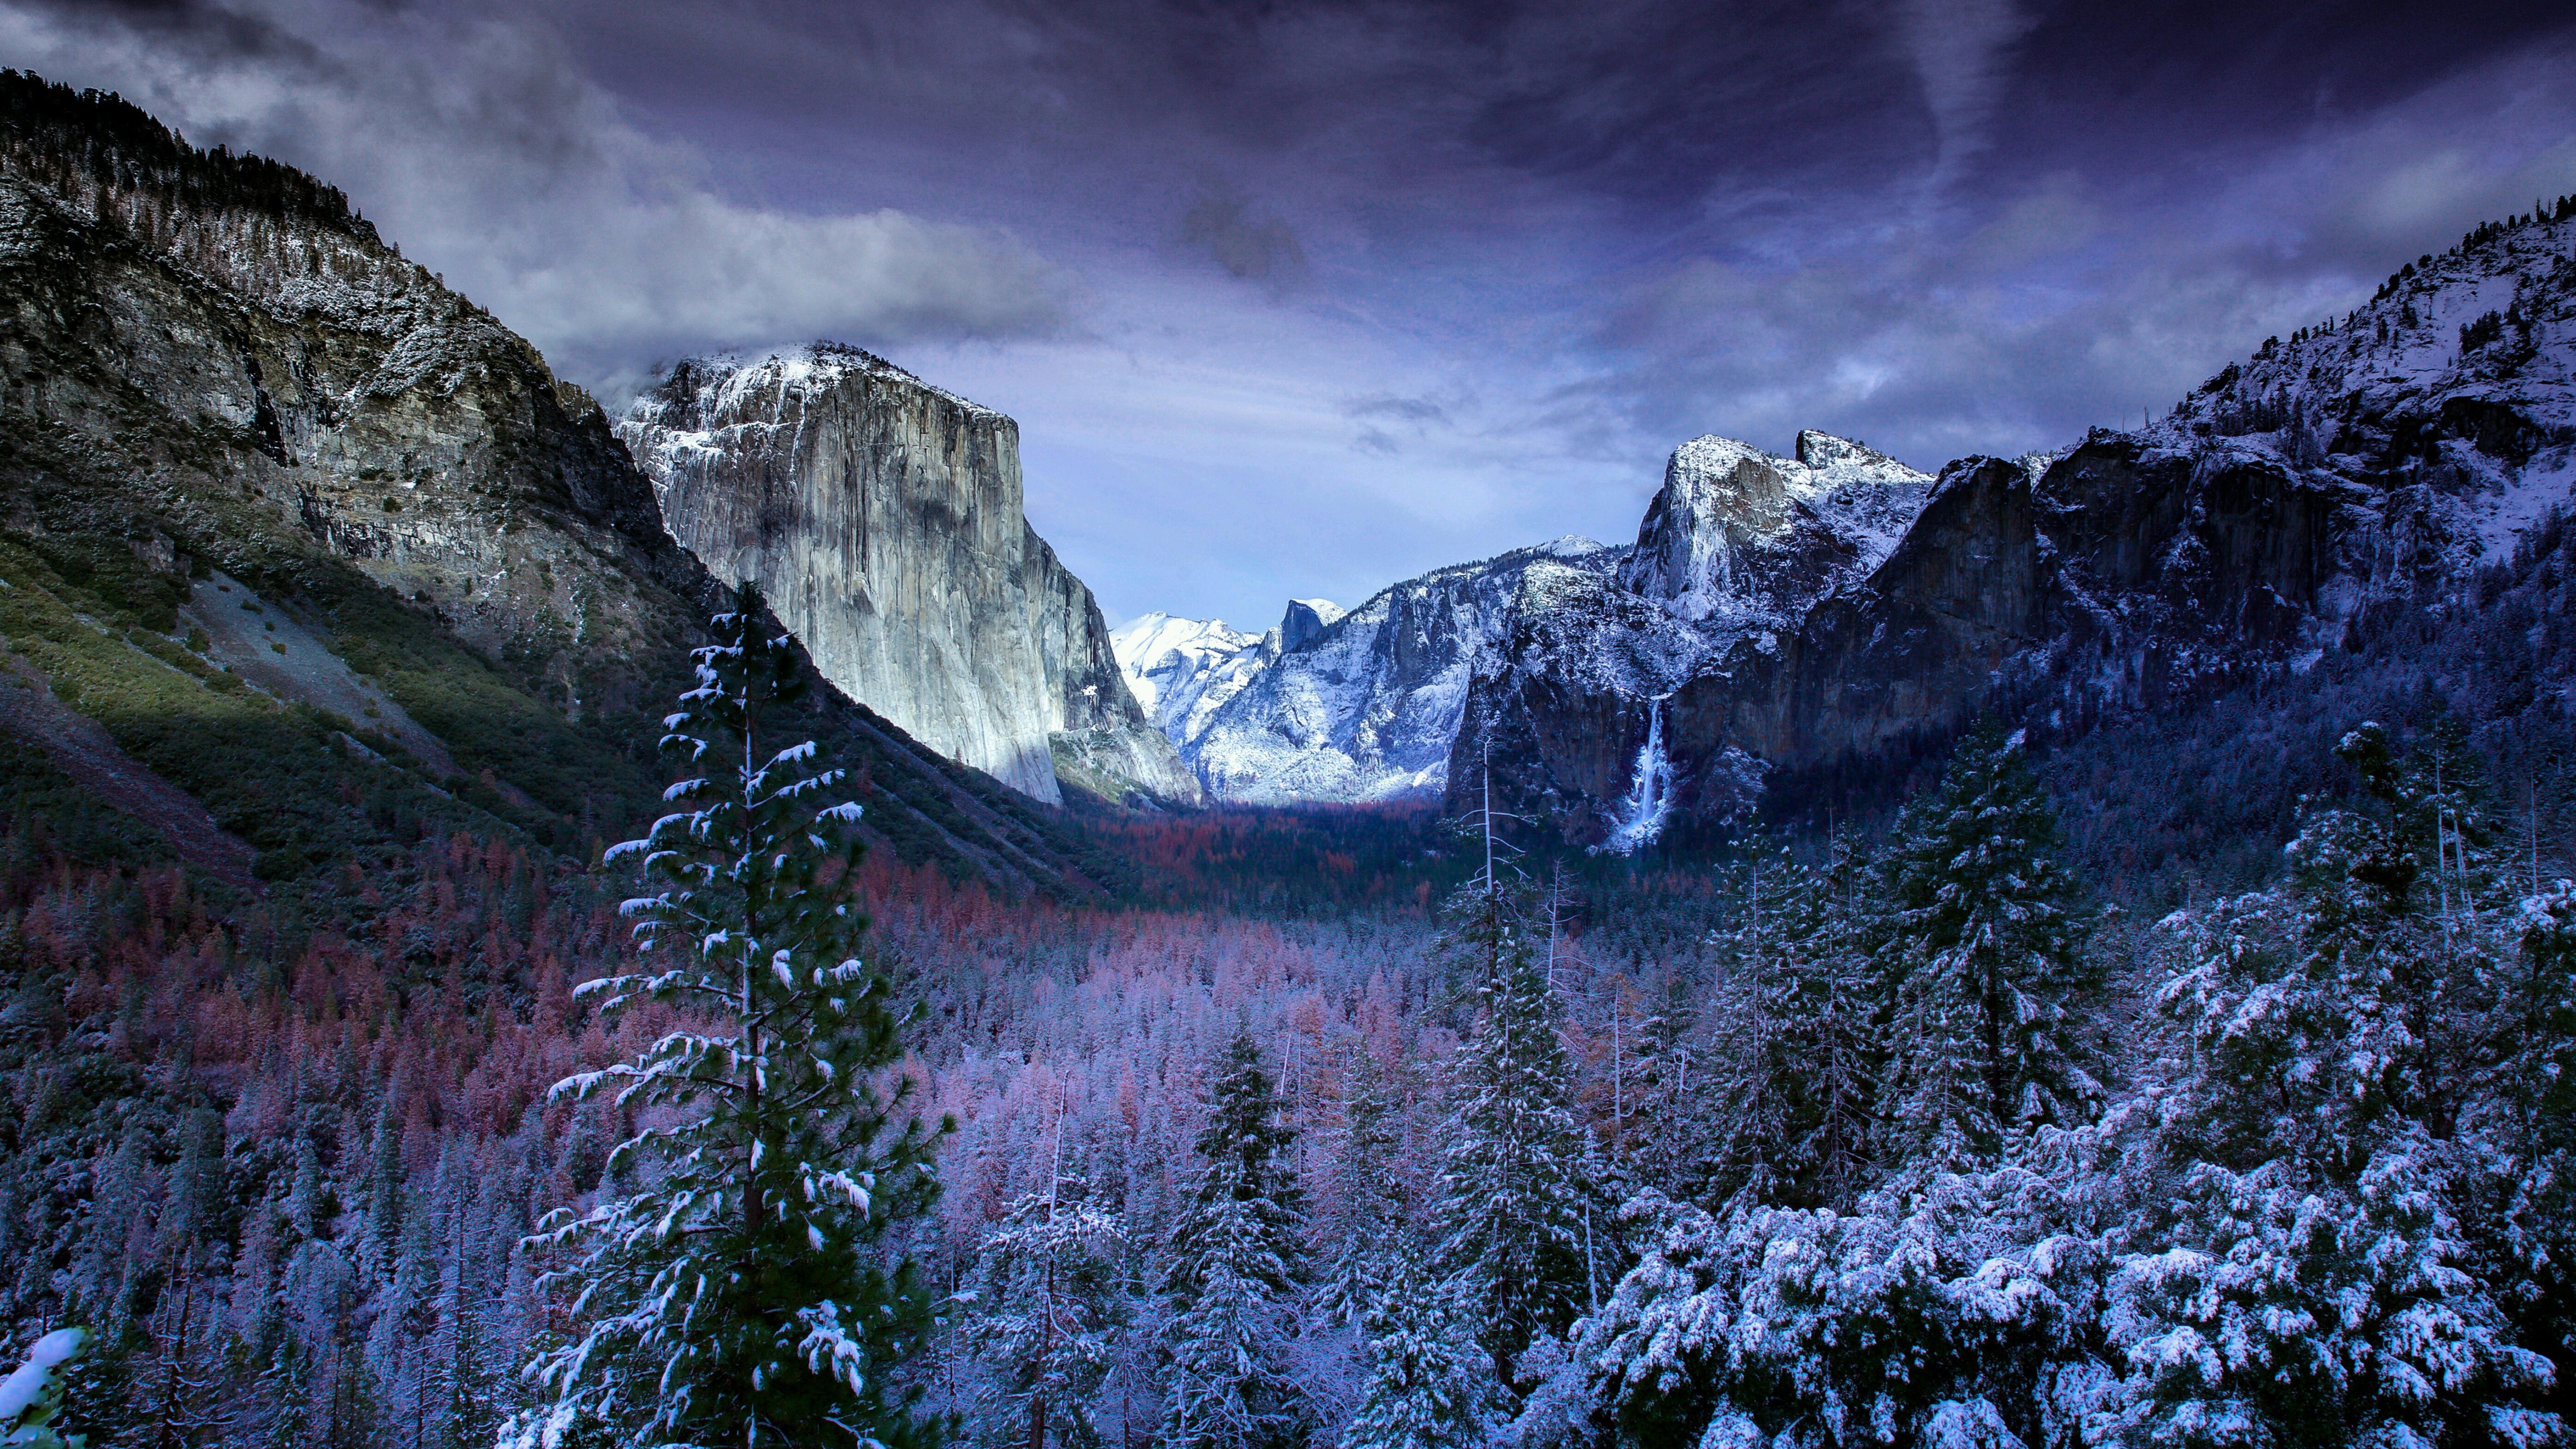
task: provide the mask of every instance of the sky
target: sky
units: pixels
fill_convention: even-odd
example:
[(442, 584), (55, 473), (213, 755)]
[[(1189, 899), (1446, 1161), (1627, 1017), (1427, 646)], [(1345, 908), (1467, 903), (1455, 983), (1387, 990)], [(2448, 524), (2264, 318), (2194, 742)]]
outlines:
[(1571, 533), (1629, 542), (1674, 445), (1712, 431), (1785, 453), (1802, 427), (1857, 438), (1927, 470), (1969, 453), (2021, 454), (2156, 411), (2261, 341), (2358, 304), (2402, 261), (2449, 246), (2468, 227), (2576, 189), (2576, 25), (2563, 4), (2384, 5), (1912, 0), (1908, 3), (1229, 3), (1195, 0), (0, 0), (0, 64), (123, 93), (197, 141), (272, 154), (341, 186), (380, 230), (614, 406), (676, 357), (826, 338), (862, 345), (1020, 422), (1029, 515), (1117, 621), (1154, 610), (1266, 628), (1291, 596), (1357, 602), (1402, 577)]

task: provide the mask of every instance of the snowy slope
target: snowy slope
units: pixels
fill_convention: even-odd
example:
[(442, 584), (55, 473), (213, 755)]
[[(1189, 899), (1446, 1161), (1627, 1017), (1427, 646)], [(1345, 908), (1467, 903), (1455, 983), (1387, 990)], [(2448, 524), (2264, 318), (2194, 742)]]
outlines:
[(1427, 574), (1393, 586), (1346, 615), (1323, 600), (1292, 600), (1280, 625), (1256, 642), (1221, 626), (1151, 615), (1126, 627), (1120, 655), (1129, 680), (1213, 797), (1248, 803), (1379, 800), (1441, 794), (1473, 686), (1514, 662), (1535, 663), (1579, 695), (1650, 702), (1746, 633), (1786, 626), (1823, 591), (1880, 563), (1921, 506), (1933, 480), (1855, 442), (1807, 431), (1787, 459), (1733, 440), (1704, 436), (1677, 449), (1632, 550), (1574, 537)]
[[(2566, 506), (2576, 475), (2576, 220), (2496, 228), (2472, 244), (2407, 265), (2370, 303), (2226, 368), (2142, 437), (2166, 448), (2258, 456), (2310, 477), (2361, 486), (2428, 531), (2430, 551), (2418, 564), (2450, 575), (2509, 557), (2515, 538), (2554, 507)], [(2412, 485), (2423, 490), (2409, 499), (2391, 496)]]
[(1665, 483), (1641, 525), (1638, 545), (1619, 574), (1622, 587), (1655, 600), (1680, 619), (1779, 622), (1850, 571), (1875, 568), (1919, 513), (1934, 479), (1858, 443), (1811, 430), (1799, 433), (1795, 457), (1782, 459), (1732, 439), (1704, 435), (1677, 448), (1668, 464)]
[(1188, 712), (1166, 712), (1185, 760), (1216, 798), (1251, 803), (1384, 800), (1437, 794), (1445, 787), (1448, 753), (1459, 727), (1471, 678), (1491, 662), (1528, 598), (1547, 599), (1558, 576), (1605, 574), (1623, 553), (1588, 539), (1570, 537), (1474, 563), (1446, 568), (1394, 585), (1345, 615), (1316, 599), (1292, 602), (1278, 630), (1203, 674)]

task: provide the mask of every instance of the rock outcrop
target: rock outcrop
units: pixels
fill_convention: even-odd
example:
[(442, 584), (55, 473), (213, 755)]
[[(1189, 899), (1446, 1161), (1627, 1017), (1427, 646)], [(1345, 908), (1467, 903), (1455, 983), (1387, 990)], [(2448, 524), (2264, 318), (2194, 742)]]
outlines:
[(723, 581), (755, 581), (828, 678), (923, 742), (1040, 800), (1059, 801), (1063, 774), (1113, 798), (1195, 803), (1200, 789), (1128, 691), (1094, 598), (1025, 521), (1016, 424), (858, 349), (820, 343), (767, 355), (682, 362), (628, 412), (617, 429), (652, 482), (670, 532)]
[[(2527, 219), (2481, 230), (2451, 254), (2406, 267), (2369, 305), (2224, 370), (2156, 425), (2134, 432), (2098, 430), (2064, 453), (2022, 459), (1970, 458), (1950, 465), (1916, 506), (1905, 481), (1833, 530), (1861, 547), (1797, 544), (1795, 476), (1734, 446), (1686, 446), (1617, 585), (1551, 614), (1524, 613), (1501, 668), (1480, 677), (1458, 748), (1487, 739), (1510, 799), (1548, 812), (1577, 841), (1611, 839), (1657, 726), (1681, 814), (1723, 819), (1763, 786), (1822, 781), (1939, 741), (1982, 712), (1997, 711), (2041, 735), (2074, 733), (2112, 714), (2180, 708), (2236, 681), (2299, 677), (2369, 612), (2442, 607), (2484, 566), (2509, 562), (2518, 537), (2576, 499), (2576, 220)], [(1697, 630), (1696, 648), (1675, 648), (1674, 621)], [(1759, 627), (1706, 630), (1740, 616)]]
[(1346, 614), (1325, 600), (1291, 600), (1278, 627), (1225, 653), (1213, 647), (1215, 627), (1168, 620), (1130, 636), (1130, 671), (1156, 680), (1157, 718), (1213, 798), (1242, 803), (1358, 802), (1439, 797), (1448, 779), (1449, 757), (1472, 678), (1493, 666), (1492, 652), (1524, 608), (1544, 608), (1569, 592), (1608, 578), (1625, 552), (1573, 537), (1446, 569), (1393, 585)]
[[(591, 399), (554, 379), (535, 349), (385, 243), (334, 188), (272, 161), (195, 149), (125, 102), (0, 71), (0, 555), (7, 557), (8, 645), (145, 766), (190, 792), (259, 850), (269, 879), (377, 848), (391, 819), (518, 838), (583, 856), (657, 804), (662, 768), (649, 752), (720, 585), (666, 534), (653, 492)], [(1097, 899), (1112, 872), (1039, 809), (826, 689), (796, 721), (852, 768), (871, 832), (911, 859), (937, 857), (1005, 886)], [(1064, 639), (1082, 636), (1079, 586), (1042, 590)], [(103, 655), (56, 625), (82, 617), (120, 643)], [(1109, 671), (1107, 650), (1065, 647), (1066, 674)]]

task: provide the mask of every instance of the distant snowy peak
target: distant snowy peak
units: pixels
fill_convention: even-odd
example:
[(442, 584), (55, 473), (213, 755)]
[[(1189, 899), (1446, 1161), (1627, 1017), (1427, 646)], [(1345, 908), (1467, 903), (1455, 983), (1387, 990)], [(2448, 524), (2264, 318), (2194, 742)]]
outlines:
[(1525, 610), (1548, 607), (1574, 577), (1603, 578), (1622, 554), (1588, 539), (1567, 537), (1477, 562), (1446, 567), (1391, 586), (1348, 613), (1323, 599), (1292, 600), (1279, 626), (1260, 642), (1198, 675), (1186, 705), (1168, 696), (1159, 714), (1186, 762), (1216, 798), (1243, 803), (1350, 802), (1431, 796), (1441, 792), (1471, 682), (1480, 668), (1490, 668)]
[(1637, 544), (1620, 571), (1621, 586), (1692, 622), (1732, 616), (1772, 616), (1806, 602), (1842, 569), (1868, 570), (1886, 557), (1926, 501), (1934, 479), (1862, 444), (1815, 431), (1799, 433), (1795, 458), (1780, 458), (1739, 441), (1710, 434), (1683, 444), (1670, 457), (1663, 486), (1641, 524)]
[(1290, 652), (1303, 647), (1345, 616), (1346, 611), (1330, 601), (1320, 599), (1291, 599), (1279, 627), (1279, 647), (1282, 652)]
[(1192, 620), (1157, 611), (1148, 613), (1110, 631), (1111, 647), (1131, 690), (1149, 714), (1159, 717), (1159, 702), (1176, 687), (1184, 687), (1207, 668), (1260, 642), (1257, 637), (1232, 629), (1220, 620)]

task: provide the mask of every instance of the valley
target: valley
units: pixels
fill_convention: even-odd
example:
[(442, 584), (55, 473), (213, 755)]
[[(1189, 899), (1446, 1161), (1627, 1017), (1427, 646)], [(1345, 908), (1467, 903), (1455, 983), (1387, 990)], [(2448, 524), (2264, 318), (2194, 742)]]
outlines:
[(2576, 1404), (2576, 1096), (2576, 695), (2576, 199), (2542, 203), (2402, 265), (2372, 299), (2255, 348), (2143, 426), (1926, 470), (1832, 433), (1679, 442), (1632, 539), (1561, 537), (1397, 581), (1352, 605), (1294, 597), (1261, 632), (1159, 612), (1118, 624), (1028, 520), (1019, 423), (861, 348), (825, 339), (681, 358), (612, 410), (364, 219), (325, 178), (187, 140), (126, 100), (5, 71), (0, 89), (0, 1347), (87, 1334), (42, 1401), (93, 1446), (560, 1446), (773, 1440), (1012, 1446), (1979, 1446), (2560, 1443)]

